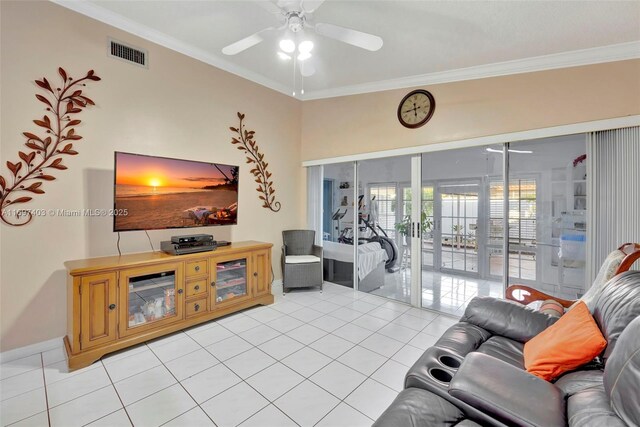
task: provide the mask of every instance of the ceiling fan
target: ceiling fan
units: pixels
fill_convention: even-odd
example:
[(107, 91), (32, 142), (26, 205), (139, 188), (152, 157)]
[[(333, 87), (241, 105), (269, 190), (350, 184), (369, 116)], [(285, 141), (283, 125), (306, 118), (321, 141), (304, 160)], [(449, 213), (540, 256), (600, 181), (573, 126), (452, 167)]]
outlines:
[[(293, 1), (279, 0), (276, 4), (270, 1), (263, 1), (257, 2), (260, 6), (277, 16), (282, 23), (280, 27), (267, 27), (253, 34), (224, 47), (221, 51), (226, 55), (235, 55), (262, 42), (264, 35), (273, 31), (287, 30), (294, 34), (298, 33), (306, 29), (310, 29), (322, 36), (330, 38), (361, 48), (371, 51), (377, 51), (382, 47), (383, 41), (381, 37), (352, 29), (328, 23), (311, 23), (312, 14), (325, 0), (307, 0)], [(300, 71), (304, 77), (314, 74), (315, 69), (311, 66), (304, 66), (302, 61), (310, 57), (309, 53), (313, 46), (311, 42), (302, 42), (298, 47), (300, 54), (297, 58), (301, 63)], [(292, 53), (295, 49), (295, 43), (292, 49), (290, 45), (294, 41), (289, 41), (289, 45), (282, 43), (288, 40), (282, 40), (280, 45), (284, 52), (278, 53), (282, 57), (287, 56), (286, 53)]]

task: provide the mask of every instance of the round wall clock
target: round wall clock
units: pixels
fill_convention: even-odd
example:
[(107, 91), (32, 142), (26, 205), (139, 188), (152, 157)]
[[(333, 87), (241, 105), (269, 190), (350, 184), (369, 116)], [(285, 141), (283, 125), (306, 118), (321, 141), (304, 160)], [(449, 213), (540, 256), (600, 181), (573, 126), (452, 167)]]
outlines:
[(422, 126), (430, 120), (435, 110), (435, 100), (432, 94), (425, 90), (420, 89), (412, 91), (403, 98), (399, 105), (397, 112), (398, 119), (402, 125), (408, 128), (417, 128)]

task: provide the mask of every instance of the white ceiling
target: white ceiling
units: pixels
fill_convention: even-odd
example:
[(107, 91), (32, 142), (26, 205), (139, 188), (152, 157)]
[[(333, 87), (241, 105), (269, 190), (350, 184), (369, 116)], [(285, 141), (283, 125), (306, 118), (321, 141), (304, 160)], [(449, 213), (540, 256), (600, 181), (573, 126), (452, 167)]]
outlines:
[[(384, 46), (377, 52), (371, 52), (311, 33), (307, 36), (315, 42), (313, 62), (318, 72), (304, 81), (305, 99), (315, 98), (537, 70), (640, 57), (640, 2), (636, 1), (505, 1), (495, 2), (473, 1), (327, 1), (312, 16), (312, 22), (331, 23), (378, 35), (384, 39)], [(82, 2), (55, 0), (55, 2), (282, 92), (291, 94), (293, 73), (291, 62), (284, 62), (276, 56), (277, 44), (283, 33), (275, 32), (267, 35), (262, 43), (234, 56), (224, 56), (221, 48), (268, 26), (279, 26), (278, 18), (253, 1), (117, 1), (91, 0)]]

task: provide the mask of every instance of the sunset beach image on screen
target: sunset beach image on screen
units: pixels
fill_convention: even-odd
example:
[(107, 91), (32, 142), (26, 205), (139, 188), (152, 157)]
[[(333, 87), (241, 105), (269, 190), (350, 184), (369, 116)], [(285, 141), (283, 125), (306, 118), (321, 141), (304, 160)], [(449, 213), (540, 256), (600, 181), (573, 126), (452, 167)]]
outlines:
[(167, 158), (120, 152), (115, 152), (115, 202), (114, 231), (145, 230), (237, 224), (238, 184), (239, 166)]

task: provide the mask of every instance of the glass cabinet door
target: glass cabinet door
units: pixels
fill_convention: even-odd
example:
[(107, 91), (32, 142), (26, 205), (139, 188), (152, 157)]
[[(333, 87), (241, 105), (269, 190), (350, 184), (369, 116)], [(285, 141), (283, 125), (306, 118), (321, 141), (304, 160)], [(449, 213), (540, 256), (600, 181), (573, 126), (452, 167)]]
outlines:
[(243, 258), (222, 262), (215, 263), (215, 304), (220, 304), (228, 301), (230, 302), (248, 296), (248, 276), (247, 269), (248, 267), (247, 258)]
[[(169, 323), (182, 318), (182, 288), (177, 285), (182, 282), (180, 269), (178, 263), (173, 270), (165, 266), (160, 270), (156, 267), (129, 270), (122, 273), (120, 290), (121, 296), (125, 301), (121, 302), (121, 315), (127, 319), (121, 319), (120, 325), (127, 325), (122, 332), (126, 335), (128, 330), (137, 332), (141, 329), (152, 328), (165, 323)], [(123, 292), (123, 284), (127, 291)]]

